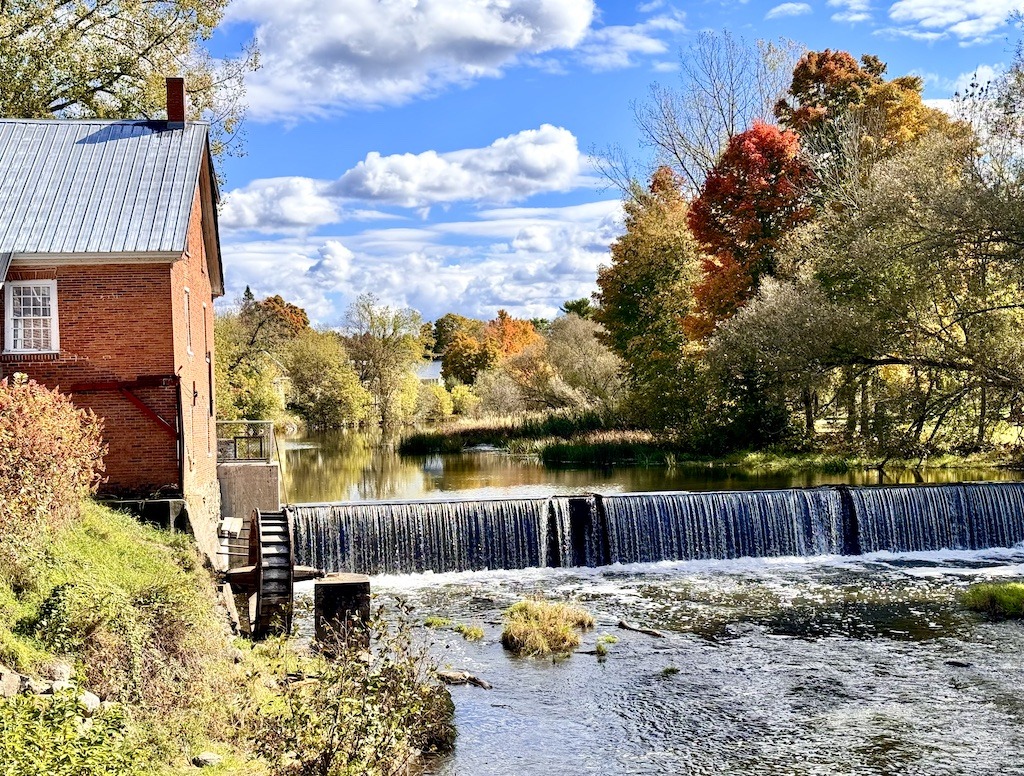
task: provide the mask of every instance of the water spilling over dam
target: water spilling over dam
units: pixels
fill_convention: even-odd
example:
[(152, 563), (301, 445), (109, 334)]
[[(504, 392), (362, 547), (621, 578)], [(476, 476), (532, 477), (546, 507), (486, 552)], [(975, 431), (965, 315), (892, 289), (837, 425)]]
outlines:
[(882, 487), (829, 486), (816, 488), (754, 491), (634, 493), (521, 499), (313, 504), (293, 505), (296, 562), (328, 570), (375, 574), (586, 566), (676, 560), (853, 554), (881, 551), (918, 551), (1009, 547), (1024, 541), (1024, 483), (965, 483), (961, 484)]

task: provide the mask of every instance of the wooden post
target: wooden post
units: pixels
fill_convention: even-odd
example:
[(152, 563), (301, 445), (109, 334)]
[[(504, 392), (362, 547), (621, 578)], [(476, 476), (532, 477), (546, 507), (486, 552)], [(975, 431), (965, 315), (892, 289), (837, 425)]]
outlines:
[(314, 589), (314, 609), (316, 638), (324, 646), (329, 646), (338, 640), (347, 640), (355, 635), (364, 644), (368, 641), (369, 634), (366, 627), (370, 617), (370, 582), (368, 576), (359, 574), (332, 574), (316, 582)]

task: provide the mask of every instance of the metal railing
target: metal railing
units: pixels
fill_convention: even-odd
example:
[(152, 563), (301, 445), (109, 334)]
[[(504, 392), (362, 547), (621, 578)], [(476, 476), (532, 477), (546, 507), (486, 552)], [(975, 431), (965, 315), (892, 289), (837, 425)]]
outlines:
[(217, 421), (217, 447), (218, 463), (237, 461), (243, 462), (256, 461), (270, 462), (277, 459), (277, 448), (273, 421), (237, 420), (239, 421)]

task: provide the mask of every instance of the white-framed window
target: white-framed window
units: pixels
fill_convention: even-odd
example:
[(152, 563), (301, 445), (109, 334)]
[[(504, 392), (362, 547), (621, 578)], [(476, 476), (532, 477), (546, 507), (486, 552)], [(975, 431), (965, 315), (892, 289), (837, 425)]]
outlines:
[(5, 353), (59, 353), (59, 331), (56, 280), (26, 280), (21, 281), (7, 281), (4, 285), (5, 333)]

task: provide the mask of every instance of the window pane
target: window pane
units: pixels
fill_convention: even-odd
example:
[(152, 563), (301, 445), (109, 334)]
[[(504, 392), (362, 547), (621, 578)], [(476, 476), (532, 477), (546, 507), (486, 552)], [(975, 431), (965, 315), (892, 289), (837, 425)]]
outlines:
[(36, 350), (43, 351), (52, 350), (52, 332), (51, 293), (52, 289), (50, 285), (16, 285), (11, 288), (12, 350)]

